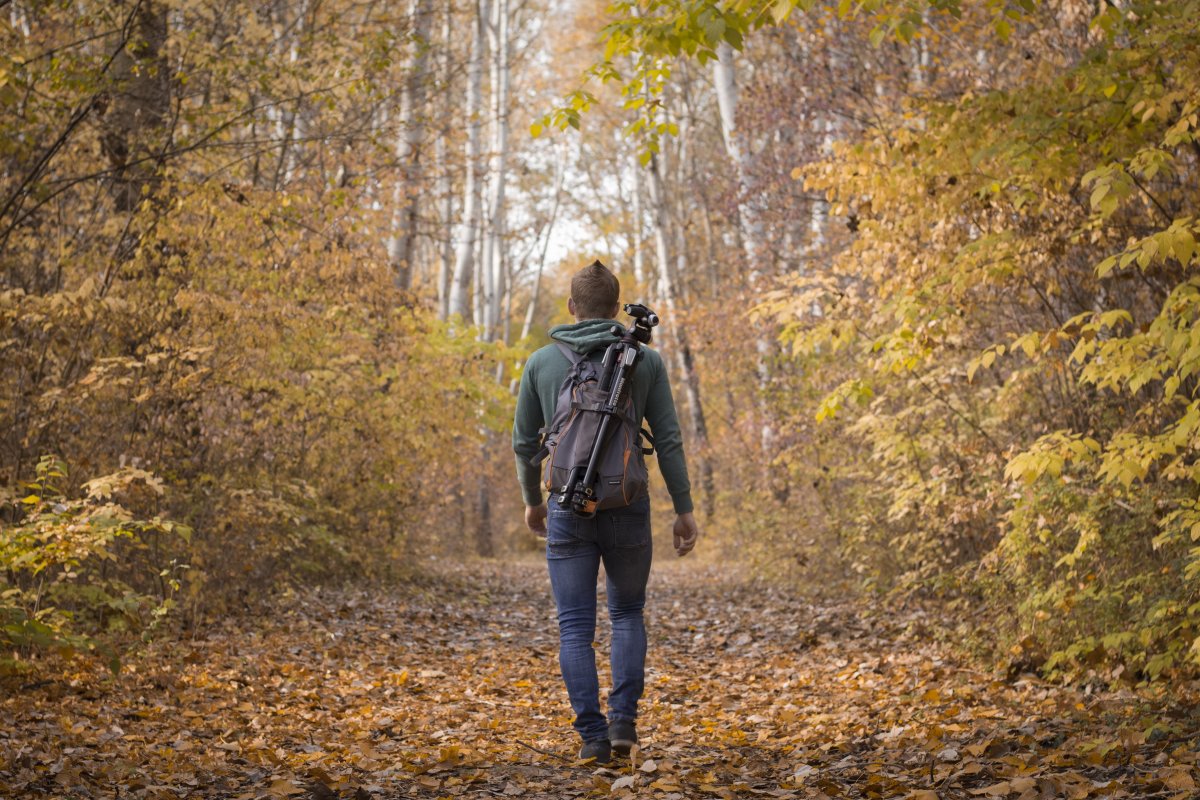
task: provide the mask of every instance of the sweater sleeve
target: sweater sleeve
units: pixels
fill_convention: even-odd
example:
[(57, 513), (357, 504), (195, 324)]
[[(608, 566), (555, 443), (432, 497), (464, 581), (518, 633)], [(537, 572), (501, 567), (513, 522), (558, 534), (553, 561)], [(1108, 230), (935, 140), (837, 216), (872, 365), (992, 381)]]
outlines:
[(537, 506), (543, 502), (540, 480), (540, 468), (529, 461), (539, 452), (541, 445), (540, 429), (545, 425), (542, 409), (536, 389), (535, 369), (532, 359), (526, 364), (518, 392), (513, 430), (513, 440), (517, 477), (521, 487), (524, 501), (527, 506)]
[(687, 513), (693, 510), (688, 472), (683, 447), (681, 431), (666, 369), (658, 359), (656, 373), (647, 398), (644, 416), (653, 433), (658, 462), (673, 502), (674, 509), (677, 514)]

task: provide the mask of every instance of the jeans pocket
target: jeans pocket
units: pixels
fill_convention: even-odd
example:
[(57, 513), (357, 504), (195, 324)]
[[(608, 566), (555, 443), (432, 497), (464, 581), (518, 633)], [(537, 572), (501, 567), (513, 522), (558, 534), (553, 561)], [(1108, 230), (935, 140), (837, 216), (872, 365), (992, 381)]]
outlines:
[(618, 548), (643, 548), (650, 545), (652, 535), (650, 513), (648, 498), (642, 497), (629, 506), (611, 511), (613, 527), (613, 545)]
[(551, 504), (547, 522), (547, 558), (568, 558), (578, 554), (589, 545), (579, 535), (579, 518), (570, 510), (559, 509)]

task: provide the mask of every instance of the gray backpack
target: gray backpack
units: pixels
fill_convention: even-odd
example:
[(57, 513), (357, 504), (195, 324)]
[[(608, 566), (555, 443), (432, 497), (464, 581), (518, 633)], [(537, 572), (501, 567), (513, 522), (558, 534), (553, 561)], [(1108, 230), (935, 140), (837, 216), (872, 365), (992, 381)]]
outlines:
[[(601, 421), (608, 393), (600, 389), (600, 366), (560, 342), (555, 344), (573, 365), (560, 387), (554, 415), (549, 425), (540, 431), (544, 435), (542, 451), (534, 459), (535, 463), (545, 457), (542, 474), (544, 487), (553, 495), (562, 492), (573, 470), (578, 467), (586, 467)], [(603, 443), (598, 464), (595, 492), (597, 500), (596, 511), (627, 506), (647, 492), (648, 476), (644, 456), (653, 453), (653, 438), (640, 428), (634, 414), (630, 392), (626, 391), (617, 412), (617, 424), (610, 423), (607, 441)], [(642, 438), (650, 443), (650, 447), (642, 447)]]

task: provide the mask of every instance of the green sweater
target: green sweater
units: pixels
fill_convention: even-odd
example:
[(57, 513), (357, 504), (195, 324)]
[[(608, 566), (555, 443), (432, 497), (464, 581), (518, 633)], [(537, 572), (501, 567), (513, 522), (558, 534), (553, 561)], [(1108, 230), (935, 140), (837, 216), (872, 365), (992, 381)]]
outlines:
[[(571, 365), (555, 344), (549, 344), (533, 353), (526, 364), (519, 389), (513, 431), (513, 448), (516, 455), (517, 474), (526, 505), (537, 506), (543, 502), (540, 467), (528, 462), (541, 448), (540, 430), (552, 419), (560, 387)], [(659, 354), (647, 347), (629, 382), (635, 419), (647, 422), (654, 437), (658, 461), (677, 514), (693, 511), (693, 505), (680, 428), (665, 367)], [(570, 347), (576, 352), (589, 354), (589, 360), (600, 361), (608, 345), (617, 340), (610, 329), (618, 323), (613, 320), (590, 319), (568, 325), (559, 325), (549, 331), (551, 338)]]

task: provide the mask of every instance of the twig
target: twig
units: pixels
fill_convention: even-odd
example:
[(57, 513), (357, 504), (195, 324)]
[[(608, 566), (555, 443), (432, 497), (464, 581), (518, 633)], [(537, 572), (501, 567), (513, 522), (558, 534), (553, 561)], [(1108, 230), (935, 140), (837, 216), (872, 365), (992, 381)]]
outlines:
[(573, 760), (560, 755), (560, 754), (548, 751), (538, 748), (519, 740), (514, 740), (518, 744), (535, 752), (564, 761), (570, 762)]

